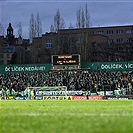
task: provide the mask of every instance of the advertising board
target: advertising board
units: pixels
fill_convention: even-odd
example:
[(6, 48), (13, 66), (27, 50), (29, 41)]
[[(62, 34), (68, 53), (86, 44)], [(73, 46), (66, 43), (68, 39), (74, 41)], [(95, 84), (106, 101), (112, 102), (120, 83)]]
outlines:
[(72, 96), (45, 96), (44, 95), (43, 100), (72, 100)]
[(104, 99), (111, 100), (129, 100), (133, 99), (133, 96), (131, 95), (127, 95), (123, 96), (125, 95), (121, 95), (117, 96), (115, 95), (113, 96), (105, 96)]
[(103, 100), (103, 97), (101, 96), (88, 96), (88, 100)]
[(72, 96), (72, 100), (86, 100), (87, 99), (86, 96)]
[(4, 74), (5, 73), (11, 73), (26, 72), (34, 72), (32, 73), (37, 72), (48, 72), (51, 68), (51, 64), (23, 64), (19, 65), (21, 64), (17, 64), (15, 65), (1, 65), (0, 68), (0, 73)]

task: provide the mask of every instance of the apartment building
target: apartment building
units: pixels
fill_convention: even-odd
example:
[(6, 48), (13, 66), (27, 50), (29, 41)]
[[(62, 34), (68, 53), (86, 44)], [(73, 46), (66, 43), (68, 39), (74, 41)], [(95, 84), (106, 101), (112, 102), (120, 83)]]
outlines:
[[(90, 52), (92, 48), (91, 44), (95, 42), (102, 43), (107, 43), (108, 41), (108, 37), (104, 35), (98, 34), (90, 34), (86, 33), (86, 30), (84, 33), (84, 30), (80, 31), (78, 29), (68, 30), (70, 29), (66, 29), (64, 30), (60, 30), (56, 33), (47, 33), (42, 35), (42, 37), (37, 37), (33, 39), (33, 45), (32, 43), (31, 54), (33, 58), (33, 56), (35, 57), (31, 60), (36, 62), (32, 62), (32, 63), (36, 63), (37, 60), (41, 62), (39, 63), (50, 63), (51, 57), (53, 55), (73, 54), (80, 54), (82, 59), (82, 61), (91, 60), (90, 58), (91, 58)], [(91, 48), (89, 47), (87, 46), (91, 46)], [(38, 56), (37, 54), (38, 52)], [(40, 59), (37, 59), (38, 58)]]
[(10, 22), (9, 25), (7, 29), (7, 33), (5, 37), (4, 36), (0, 36), (0, 65), (6, 64), (10, 64), (11, 62), (12, 56), (15, 51), (17, 54), (16, 62), (19, 64), (30, 63), (30, 53), (29, 55), (30, 47), (29, 40), (27, 39), (22, 39), (22, 37), (15, 38), (14, 34), (14, 30)]
[[(25, 48), (25, 50), (21, 47), (21, 53), (19, 48), (18, 52), (20, 55), (20, 57), (23, 58), (22, 56), (29, 57), (29, 59), (27, 58), (25, 62), (24, 59), (22, 59), (17, 63), (51, 63), (51, 56), (53, 55), (74, 54), (80, 54), (81, 56), (81, 61), (83, 62), (108, 61), (132, 61), (133, 59), (133, 25), (115, 26), (100, 27), (96, 27), (77, 29), (64, 29), (60, 30), (57, 32), (53, 32), (42, 34), (42, 36), (33, 38), (33, 40), (32, 45), (29, 45), (28, 41), (21, 38), (15, 38), (13, 34), (13, 29), (10, 22), (9, 25), (7, 29), (7, 34), (5, 38), (3, 37), (5, 36), (0, 36), (0, 47), (4, 44), (9, 44), (9, 46), (5, 46), (10, 49), (10, 45), (11, 46), (19, 47), (20, 46)], [(0, 52), (1, 63), (8, 64), (9, 60), (9, 54), (8, 52), (7, 55), (3, 55), (7, 53), (4, 53)], [(28, 51), (27, 53), (23, 52), (26, 51), (24, 50)], [(5, 58), (5, 56), (8, 56), (8, 58)], [(8, 60), (6, 61), (3, 60)]]
[(8, 44), (3, 44), (1, 45), (0, 46), (0, 64), (10, 64), (10, 63), (12, 56), (12, 55), (15, 51), (15, 46), (11, 46)]
[(101, 27), (97, 27), (91, 28), (92, 33), (95, 34), (99, 34), (103, 35), (108, 36), (109, 40), (108, 39), (108, 43), (112, 44), (113, 43), (117, 43), (115, 44), (122, 43), (133, 43), (133, 25), (127, 25), (123, 26), (117, 26)]
[[(62, 29), (55, 33), (52, 32), (43, 34), (41, 38), (34, 38), (33, 41), (33, 47), (34, 51), (38, 49), (39, 49), (39, 55), (43, 52), (43, 59), (39, 58), (39, 61), (43, 63), (44, 60), (49, 62), (50, 60), (50, 56), (53, 54), (80, 54), (83, 62), (98, 61), (124, 61), (129, 60), (129, 61), (133, 60), (133, 54), (132, 56), (133, 50), (133, 25), (127, 25), (123, 26), (116, 26), (100, 27), (96, 27), (80, 29)], [(39, 57), (36, 55), (35, 54), (35, 58)], [(44, 58), (46, 58), (48, 59), (44, 59)]]

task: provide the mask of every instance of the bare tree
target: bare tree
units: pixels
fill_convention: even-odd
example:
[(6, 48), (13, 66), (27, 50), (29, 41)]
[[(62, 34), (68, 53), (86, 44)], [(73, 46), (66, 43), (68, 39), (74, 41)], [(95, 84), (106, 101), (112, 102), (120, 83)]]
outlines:
[(54, 25), (52, 24), (50, 28), (51, 33), (52, 32), (55, 32)]
[(0, 36), (4, 36), (4, 28), (2, 24), (0, 22)]
[(55, 16), (54, 17), (54, 26), (56, 31), (58, 31), (60, 28), (61, 22), (61, 18), (59, 9), (58, 9)]
[(17, 27), (18, 35), (18, 37), (22, 37), (22, 26), (20, 21)]
[(114, 43), (110, 45), (111, 44), (105, 43), (96, 43), (96, 41), (93, 45), (93, 49), (92, 51), (93, 57), (91, 57), (92, 61), (100, 61), (98, 62), (103, 61), (105, 62), (110, 61), (131, 61), (133, 60), (132, 56), (133, 58), (133, 54), (131, 50), (132, 50), (132, 44), (124, 44), (126, 45), (121, 44), (117, 44), (117, 45)]
[(84, 13), (84, 9), (82, 7), (81, 19), (81, 28), (85, 28), (85, 18)]
[(65, 29), (65, 22), (63, 18), (61, 20), (60, 29)]
[(89, 12), (87, 3), (86, 2), (85, 9), (85, 24), (86, 28), (89, 28), (91, 24), (90, 19), (90, 13)]
[(71, 22), (70, 23), (69, 29), (73, 29), (74, 28)]
[(35, 33), (36, 35), (34, 36), (39, 37), (42, 35), (42, 27), (40, 17), (38, 12), (37, 15), (35, 23)]
[(29, 36), (30, 42), (31, 44), (34, 36), (35, 38), (35, 32), (36, 34), (35, 29), (35, 23), (34, 14), (32, 13), (30, 18), (29, 27)]
[(85, 9), (82, 7), (81, 9), (81, 7), (77, 10), (76, 15), (77, 20), (76, 25), (77, 28), (89, 28), (91, 24), (90, 21), (90, 13), (89, 12), (87, 3), (86, 2)]
[(52, 36), (53, 36), (51, 33), (52, 44), (53, 52), (53, 53), (60, 54), (62, 53), (62, 41), (61, 36), (59, 30), (66, 28), (65, 27), (65, 22), (63, 18), (62, 18), (60, 14), (60, 10), (58, 9), (56, 12), (55, 16), (54, 17), (54, 24), (51, 25), (50, 30), (52, 32), (56, 32), (57, 34), (57, 39), (54, 39)]
[(90, 27), (90, 17), (87, 4), (86, 3), (85, 8), (82, 7), (81, 9), (81, 7), (77, 10), (76, 15), (77, 20), (76, 25), (80, 32), (80, 35), (79, 33), (77, 38), (79, 39), (77, 41), (79, 45), (79, 50), (81, 54), (82, 61), (87, 61), (88, 59), (89, 54), (92, 48), (91, 47), (91, 43), (90, 45), (91, 41), (91, 37), (89, 31), (89, 30), (90, 29), (86, 30), (83, 28), (88, 28)]
[(60, 13), (59, 9), (58, 9), (54, 17), (54, 24), (51, 25), (50, 30), (51, 31), (53, 32), (53, 30), (56, 32), (61, 29), (64, 29), (65, 27), (65, 22), (63, 18), (62, 19)]
[[(32, 12), (30, 20), (29, 31), (30, 43), (32, 43), (33, 44), (31, 48), (32, 58), (31, 56), (32, 60), (32, 63), (38, 63), (39, 62), (38, 58), (39, 60), (38, 56), (39, 50), (41, 43), (42, 28), (42, 27), (39, 14), (38, 12), (35, 20), (34, 15)], [(37, 41), (38, 45), (35, 45)], [(34, 38), (35, 37), (37, 38)]]
[(76, 25), (77, 28), (81, 28), (81, 6), (77, 11), (76, 16), (77, 20)]

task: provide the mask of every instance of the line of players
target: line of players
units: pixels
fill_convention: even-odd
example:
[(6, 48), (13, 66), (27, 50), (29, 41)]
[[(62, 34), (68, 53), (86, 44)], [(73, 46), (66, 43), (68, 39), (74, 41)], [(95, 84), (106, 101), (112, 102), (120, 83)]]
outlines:
[(5, 100), (9, 100), (11, 95), (13, 99), (16, 99), (16, 97), (22, 96), (26, 98), (27, 99), (34, 99), (35, 94), (34, 90), (29, 89), (31, 88), (26, 88), (22, 93), (24, 94), (20, 94), (20, 93), (15, 91), (13, 87), (11, 90), (11, 92), (9, 88), (3, 89), (5, 88), (2, 88), (1, 93), (1, 99)]

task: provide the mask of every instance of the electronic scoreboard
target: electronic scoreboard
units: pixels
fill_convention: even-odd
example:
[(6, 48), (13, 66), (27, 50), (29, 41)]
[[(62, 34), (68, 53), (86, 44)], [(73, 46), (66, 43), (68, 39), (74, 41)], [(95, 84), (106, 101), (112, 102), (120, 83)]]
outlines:
[(70, 68), (76, 68), (74, 69), (79, 68), (80, 68), (80, 55), (79, 54), (75, 54), (73, 55), (52, 55), (52, 63), (53, 69), (64, 69), (69, 67)]

